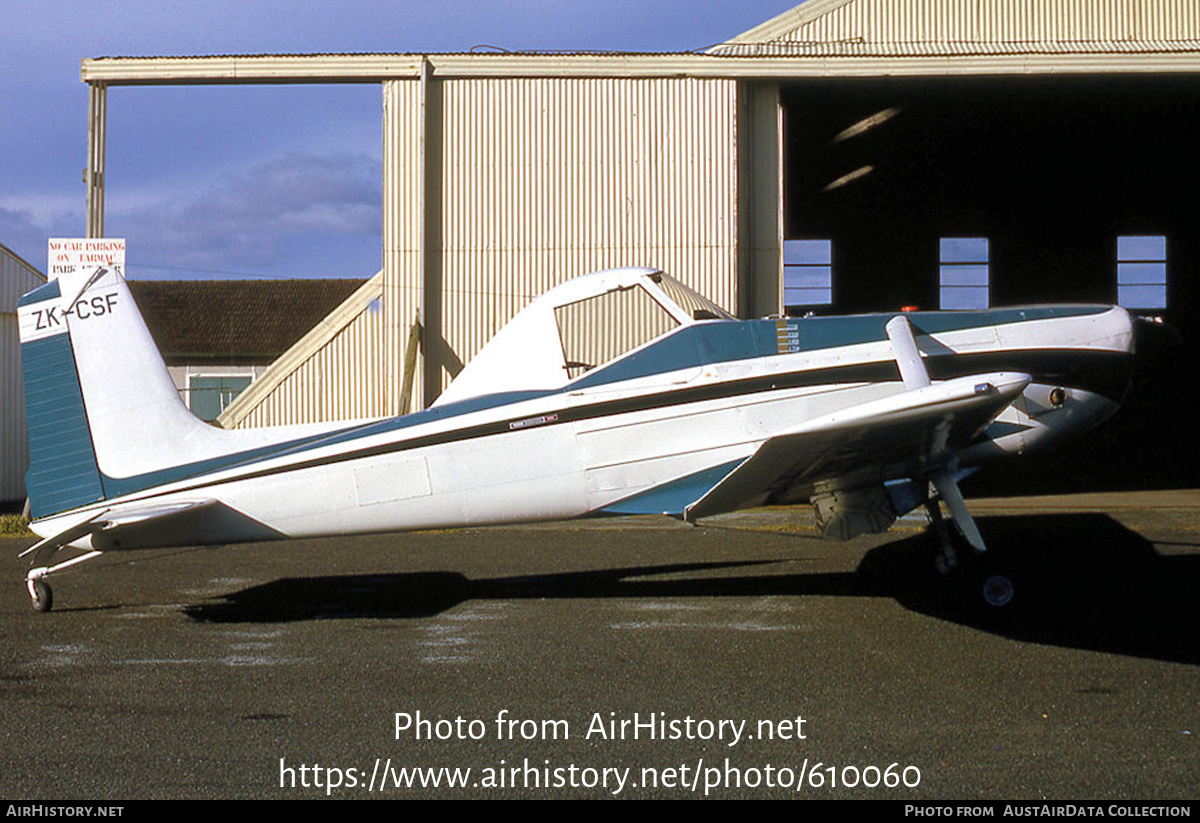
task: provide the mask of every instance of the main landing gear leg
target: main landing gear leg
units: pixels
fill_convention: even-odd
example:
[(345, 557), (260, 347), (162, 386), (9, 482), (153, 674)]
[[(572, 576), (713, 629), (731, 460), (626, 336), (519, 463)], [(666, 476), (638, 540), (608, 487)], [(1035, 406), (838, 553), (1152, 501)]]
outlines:
[(959, 565), (958, 555), (952, 538), (942, 513), (939, 499), (930, 495), (925, 504), (926, 510), (939, 541), (939, 551), (934, 561), (937, 571), (944, 576), (950, 573)]
[[(935, 562), (939, 572), (946, 576), (961, 563), (953, 544), (956, 537), (951, 532), (957, 532), (971, 548), (971, 567), (983, 566), (978, 559), (987, 551), (983, 540), (965, 504), (955, 478), (955, 466), (947, 465), (931, 473), (929, 479), (935, 487), (938, 499), (928, 499), (926, 506), (939, 537), (941, 550)], [(920, 352), (912, 326), (907, 317), (901, 314), (888, 321), (885, 328), (903, 385), (907, 391), (918, 390), (931, 385), (931, 379)], [(994, 607), (1007, 605), (1012, 600), (1013, 590), (1011, 579), (1005, 575), (993, 574), (984, 576), (981, 591), (985, 603)], [(950, 530), (943, 521), (939, 500), (945, 502), (956, 529)], [(964, 569), (957, 574), (974, 580), (973, 569)]]
[[(991, 608), (1001, 608), (1012, 603), (1015, 591), (1011, 576), (1005, 572), (996, 570), (992, 557), (988, 555), (983, 539), (966, 506), (952, 472), (948, 467), (935, 472), (931, 479), (937, 491), (937, 498), (931, 497), (925, 505), (939, 539), (940, 549), (934, 563), (941, 574), (946, 575), (961, 565), (961, 569), (955, 574), (968, 586), (970, 601), (977, 602), (974, 598), (981, 597), (983, 604)], [(949, 528), (941, 512), (941, 500), (947, 504), (955, 529)], [(970, 550), (965, 558), (960, 557), (955, 542), (965, 542)]]

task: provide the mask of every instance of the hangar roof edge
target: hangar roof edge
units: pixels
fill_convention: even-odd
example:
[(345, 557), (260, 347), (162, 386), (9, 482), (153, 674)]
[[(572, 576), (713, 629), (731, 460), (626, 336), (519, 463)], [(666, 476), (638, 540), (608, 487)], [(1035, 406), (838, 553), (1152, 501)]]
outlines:
[(788, 41), (767, 44), (729, 45), (727, 53), (595, 53), (240, 55), (161, 57), (104, 57), (82, 61), (81, 80), (109, 85), (264, 84), (311, 83), (371, 83), (394, 79), (417, 79), (425, 69), (435, 78), (572, 77), (631, 78), (683, 77), (721, 79), (776, 79), (837, 76), (1091, 72), (1200, 71), (1200, 39), (1174, 41), (1092, 41), (983, 43), (973, 42), (912, 42), (887, 45), (852, 41), (819, 43)]
[(812, 46), (850, 45), (903, 55), (918, 46), (961, 46), (968, 43), (981, 52), (1006, 51), (1013, 47), (1031, 52), (1069, 50), (1073, 44), (1086, 44), (1090, 50), (1142, 51), (1162, 43), (1188, 43), (1200, 38), (1200, 7), (1192, 0), (994, 0), (984, 3), (973, 0), (808, 0), (711, 49), (712, 53), (772, 54), (781, 44)]

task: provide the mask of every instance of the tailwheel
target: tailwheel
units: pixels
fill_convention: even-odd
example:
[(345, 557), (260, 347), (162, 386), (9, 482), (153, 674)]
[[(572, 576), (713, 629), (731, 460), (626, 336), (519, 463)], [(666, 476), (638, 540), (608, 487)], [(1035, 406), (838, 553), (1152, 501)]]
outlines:
[(53, 592), (49, 584), (42, 577), (28, 578), (26, 583), (32, 606), (35, 611), (43, 613), (51, 611), (53, 603)]
[(46, 561), (57, 553), (63, 546), (50, 541), (43, 541), (22, 554), (34, 553), (34, 558), (26, 578), (26, 587), (34, 610), (42, 613), (51, 611), (53, 603), (52, 589), (46, 579), (49, 575), (99, 556), (101, 552), (97, 550), (89, 551), (53, 565), (45, 565)]

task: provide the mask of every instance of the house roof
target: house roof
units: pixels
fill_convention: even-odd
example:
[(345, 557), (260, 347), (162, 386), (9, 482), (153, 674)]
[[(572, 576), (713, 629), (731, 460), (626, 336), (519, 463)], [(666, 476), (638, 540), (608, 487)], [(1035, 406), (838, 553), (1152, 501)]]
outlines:
[(245, 362), (270, 362), (289, 348), (365, 282), (360, 279), (299, 279), (295, 280), (227, 280), (127, 281), (154, 340), (169, 364), (192, 360), (233, 359)]

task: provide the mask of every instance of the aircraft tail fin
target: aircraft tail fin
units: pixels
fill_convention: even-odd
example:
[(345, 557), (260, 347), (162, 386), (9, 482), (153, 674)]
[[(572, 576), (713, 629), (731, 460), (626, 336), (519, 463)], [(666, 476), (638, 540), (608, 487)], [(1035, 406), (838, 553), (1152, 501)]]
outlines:
[(18, 309), (31, 463), (26, 479), (32, 518), (38, 519), (114, 496), (121, 480), (155, 471), (179, 456), (168, 446), (221, 434), (193, 416), (184, 406), (124, 280), (116, 270), (102, 268), (64, 275), (21, 297)]

